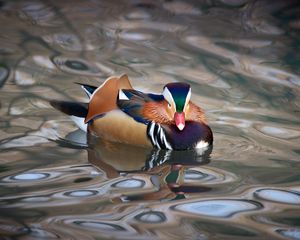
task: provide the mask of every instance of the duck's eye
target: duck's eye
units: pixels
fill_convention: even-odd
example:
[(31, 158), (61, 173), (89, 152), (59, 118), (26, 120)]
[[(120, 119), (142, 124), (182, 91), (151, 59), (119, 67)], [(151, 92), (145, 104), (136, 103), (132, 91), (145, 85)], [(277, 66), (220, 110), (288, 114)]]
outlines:
[(168, 108), (171, 108), (171, 104), (169, 102), (168, 104)]

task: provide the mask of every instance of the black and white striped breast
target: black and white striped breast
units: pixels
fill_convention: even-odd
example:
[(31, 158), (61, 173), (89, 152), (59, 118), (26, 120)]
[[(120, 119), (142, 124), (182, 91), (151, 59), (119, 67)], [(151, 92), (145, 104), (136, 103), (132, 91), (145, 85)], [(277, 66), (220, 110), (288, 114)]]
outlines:
[(211, 145), (213, 141), (213, 137), (211, 129), (207, 125), (192, 121), (186, 121), (186, 125), (184, 129), (180, 131), (174, 124), (168, 125), (163, 125), (153, 122), (148, 123), (147, 130), (147, 135), (151, 142), (153, 146), (159, 149), (179, 150), (198, 149), (202, 149), (207, 148)]
[(168, 149), (172, 150), (173, 149), (170, 143), (167, 139), (165, 131), (160, 124), (154, 122), (150, 122), (147, 127), (147, 135), (148, 137), (151, 141), (152, 145), (160, 149)]

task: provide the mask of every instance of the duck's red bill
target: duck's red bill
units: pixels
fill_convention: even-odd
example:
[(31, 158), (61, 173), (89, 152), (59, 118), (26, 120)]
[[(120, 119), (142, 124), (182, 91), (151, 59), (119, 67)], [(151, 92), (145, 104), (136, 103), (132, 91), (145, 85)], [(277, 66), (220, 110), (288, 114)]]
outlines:
[(179, 130), (183, 130), (185, 126), (185, 116), (184, 112), (178, 113), (177, 111), (174, 115), (174, 117), (175, 123), (177, 127)]

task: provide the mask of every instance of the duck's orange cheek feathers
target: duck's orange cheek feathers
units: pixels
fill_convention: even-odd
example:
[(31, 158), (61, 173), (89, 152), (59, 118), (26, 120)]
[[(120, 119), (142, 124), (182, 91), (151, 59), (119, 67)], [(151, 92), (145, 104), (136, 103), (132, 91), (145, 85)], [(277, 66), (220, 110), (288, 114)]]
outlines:
[(167, 114), (169, 119), (172, 121), (174, 121), (174, 115), (176, 111), (175, 110), (174, 106), (169, 107), (168, 104), (169, 103), (165, 103), (163, 104), (164, 110), (165, 110)]
[(153, 121), (157, 123), (169, 123), (173, 121), (173, 116), (169, 115), (163, 103), (151, 102), (147, 102), (149, 103), (146, 103), (143, 109), (143, 111), (142, 113), (145, 118), (151, 121)]

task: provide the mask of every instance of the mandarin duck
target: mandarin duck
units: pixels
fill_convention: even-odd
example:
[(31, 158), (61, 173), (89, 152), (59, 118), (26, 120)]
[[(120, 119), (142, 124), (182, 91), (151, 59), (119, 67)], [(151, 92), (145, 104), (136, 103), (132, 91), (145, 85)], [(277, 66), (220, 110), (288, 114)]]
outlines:
[(159, 149), (182, 150), (204, 148), (211, 146), (213, 141), (213, 135), (211, 130), (206, 121), (203, 110), (191, 101), (191, 88), (189, 84), (180, 82), (170, 83), (165, 85), (161, 94), (146, 93), (133, 89), (133, 88), (126, 74), (119, 77), (109, 77), (101, 86), (97, 87), (79, 83), (90, 99), (89, 103), (78, 103), (54, 100), (50, 101), (51, 105), (57, 109), (71, 116), (77, 125), (83, 130), (91, 134), (96, 135), (105, 140), (146, 147), (152, 146)]

